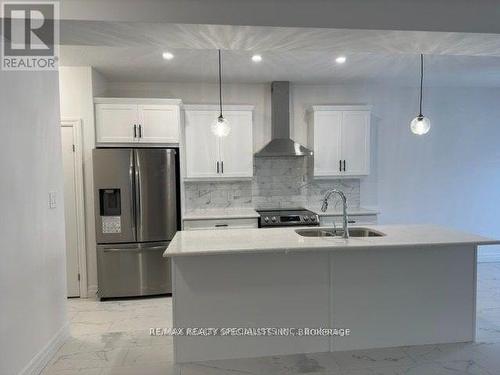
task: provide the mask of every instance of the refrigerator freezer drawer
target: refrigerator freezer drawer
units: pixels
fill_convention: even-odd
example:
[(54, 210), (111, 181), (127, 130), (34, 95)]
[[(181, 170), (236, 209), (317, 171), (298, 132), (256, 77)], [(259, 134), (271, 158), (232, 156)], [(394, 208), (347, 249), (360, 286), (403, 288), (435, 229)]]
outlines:
[(163, 243), (103, 245), (97, 246), (98, 280), (98, 298), (122, 297), (152, 295), (168, 293), (172, 293), (170, 263), (169, 259), (162, 256), (169, 242), (161, 242)]

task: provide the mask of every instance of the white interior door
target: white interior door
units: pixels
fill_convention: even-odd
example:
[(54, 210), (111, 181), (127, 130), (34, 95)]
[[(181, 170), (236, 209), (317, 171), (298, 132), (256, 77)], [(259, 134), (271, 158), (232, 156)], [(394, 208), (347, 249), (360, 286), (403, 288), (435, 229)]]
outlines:
[(221, 173), (223, 177), (253, 177), (253, 148), (252, 125), (252, 111), (226, 111), (224, 115), (228, 121), (231, 127), (231, 131), (228, 136), (221, 139), (221, 169)]
[(338, 111), (319, 111), (314, 114), (314, 176), (334, 176), (343, 174), (340, 167), (341, 157), (341, 136), (342, 112)]
[(179, 143), (179, 106), (175, 105), (139, 105), (138, 108), (141, 128), (140, 135), (140, 142), (153, 143)]
[(366, 111), (343, 111), (342, 128), (342, 159), (345, 160), (345, 175), (365, 175), (369, 174), (369, 159), (370, 152), (369, 148), (370, 142), (370, 113)]
[(218, 115), (218, 111), (204, 110), (185, 111), (185, 125), (186, 173), (186, 177), (193, 178), (221, 177), (217, 170), (217, 164), (220, 164), (219, 151), (219, 143), (217, 139), (211, 131), (211, 126), (216, 120)]
[(79, 278), (78, 231), (77, 204), (76, 173), (75, 153), (73, 147), (75, 138), (74, 133), (75, 129), (71, 126), (61, 126), (63, 167), (64, 177), (64, 200), (65, 222), (66, 244), (66, 261), (67, 283), (67, 293), (68, 297), (76, 297), (80, 296)]

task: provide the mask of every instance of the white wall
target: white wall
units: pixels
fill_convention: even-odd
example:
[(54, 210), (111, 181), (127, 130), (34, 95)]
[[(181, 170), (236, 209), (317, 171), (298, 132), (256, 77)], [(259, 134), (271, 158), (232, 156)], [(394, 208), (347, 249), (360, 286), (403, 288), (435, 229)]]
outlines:
[[(0, 375), (24, 374), (37, 369), (58, 347), (67, 334), (63, 182), (59, 120), (58, 76), (56, 72), (10, 72), (0, 71), (0, 103), (1, 125), (0, 167), (2, 175), (0, 187), (1, 206), (0, 239), (1, 258), (0, 265), (0, 293), (2, 300), (0, 310)], [(52, 191), (57, 193), (57, 209), (48, 209), (48, 193)]]
[[(489, 236), (500, 238), (500, 114), (500, 89), (476, 88), (425, 88), (424, 112), (430, 116), (433, 125), (430, 133), (424, 137), (413, 136), (409, 130), (409, 122), (418, 113), (418, 89), (381, 86), (347, 85), (324, 86), (292, 85), (293, 120), (291, 135), (298, 142), (307, 143), (306, 108), (313, 104), (373, 104), (372, 125), (372, 172), (370, 176), (361, 179), (361, 205), (367, 207), (378, 207), (381, 212), (380, 219), (381, 223), (436, 223), (470, 231)], [(186, 103), (215, 103), (217, 99), (215, 86), (207, 84), (157, 83), (109, 83), (106, 94), (110, 96), (166, 97), (181, 98)], [(255, 104), (254, 150), (258, 150), (270, 137), (270, 106), (269, 85), (228, 84), (224, 86), (224, 96), (227, 103)], [(479, 254), (484, 256), (488, 252), (497, 252), (500, 260), (500, 247), (485, 247)]]
[[(417, 112), (406, 103), (414, 96), (411, 91), (402, 89), (394, 92), (389, 103), (384, 103), (385, 108), (397, 107), (379, 129), (379, 195), (379, 205), (383, 211), (382, 218), (384, 222), (429, 222), (446, 225), (500, 239), (500, 106), (500, 89), (452, 89), (434, 88), (428, 90), (425, 104), (426, 112), (433, 124), (431, 131), (426, 137), (413, 136), (408, 130), (408, 120)], [(500, 247), (482, 247), (479, 256), (483, 260), (496, 251), (496, 259), (500, 261)]]
[(85, 216), (86, 235), (87, 269), (88, 296), (94, 296), (97, 290), (97, 278), (95, 229), (94, 212), (92, 155), (92, 150), (95, 146), (95, 136), (94, 113), (93, 98), (94, 92), (97, 96), (103, 92), (105, 82), (101, 75), (88, 66), (80, 67), (60, 67), (59, 72), (60, 88), (61, 118), (80, 119), (82, 124), (84, 186)]

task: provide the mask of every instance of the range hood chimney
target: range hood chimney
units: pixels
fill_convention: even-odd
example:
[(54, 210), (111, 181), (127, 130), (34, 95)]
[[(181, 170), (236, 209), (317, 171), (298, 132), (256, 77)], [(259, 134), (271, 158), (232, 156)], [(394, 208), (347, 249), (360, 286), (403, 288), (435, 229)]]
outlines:
[(271, 114), (272, 138), (270, 142), (254, 155), (256, 157), (288, 157), (309, 156), (313, 154), (309, 149), (294, 141), (290, 137), (290, 83), (287, 81), (276, 81), (271, 83), (271, 102), (272, 110)]

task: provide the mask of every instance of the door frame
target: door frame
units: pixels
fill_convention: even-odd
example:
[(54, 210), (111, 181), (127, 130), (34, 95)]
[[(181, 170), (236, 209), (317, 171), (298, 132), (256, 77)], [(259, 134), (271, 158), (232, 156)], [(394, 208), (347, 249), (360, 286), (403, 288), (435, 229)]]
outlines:
[(83, 158), (82, 135), (81, 119), (62, 118), (60, 122), (61, 127), (73, 127), (73, 143), (75, 146), (73, 162), (74, 160), (75, 180), (75, 194), (76, 200), (75, 205), (76, 209), (77, 229), (77, 241), (78, 263), (80, 278), (79, 282), (80, 298), (88, 298), (87, 273), (87, 262), (85, 234), (86, 232), (85, 221), (84, 198)]

